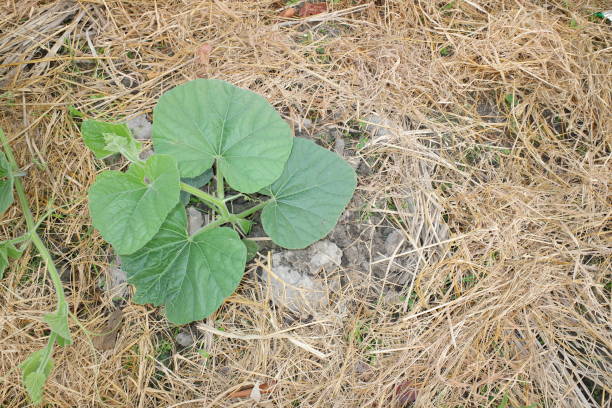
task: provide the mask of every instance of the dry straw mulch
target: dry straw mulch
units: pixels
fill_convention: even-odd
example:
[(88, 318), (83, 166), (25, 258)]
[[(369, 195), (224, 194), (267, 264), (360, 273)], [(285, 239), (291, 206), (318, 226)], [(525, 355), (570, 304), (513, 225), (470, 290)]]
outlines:
[[(506, 397), (509, 407), (609, 407), (612, 365), (610, 316), (612, 255), (611, 215), (611, 24), (588, 17), (606, 6), (606, 1), (514, 0), (464, 1), (392, 0), (330, 2), (329, 13), (295, 20), (277, 18), (284, 2), (211, 0), (65, 0), (59, 1), (5, 0), (0, 7), (0, 121), (26, 173), (26, 188), (36, 213), (41, 215), (52, 198), (57, 211), (40, 229), (63, 272), (71, 311), (80, 320), (70, 322), (76, 344), (55, 352), (56, 365), (44, 395), (49, 407), (213, 407), (252, 406), (250, 399), (229, 399), (227, 395), (248, 384), (277, 382), (259, 405), (286, 407), (387, 407), (398, 393), (419, 407), (498, 407)], [(330, 309), (308, 321), (290, 321), (285, 310), (274, 308), (261, 284), (247, 274), (239, 291), (208, 321), (193, 347), (179, 348), (173, 341), (176, 332), (156, 309), (127, 303), (115, 347), (103, 353), (94, 349), (89, 334), (101, 330), (112, 309), (112, 297), (99, 288), (109, 261), (108, 250), (89, 222), (85, 191), (101, 168), (79, 140), (78, 121), (66, 109), (71, 105), (93, 118), (114, 119), (151, 111), (160, 92), (196, 76), (220, 78), (265, 95), (299, 130), (307, 117), (317, 122), (311, 133), (335, 126), (357, 135), (358, 120), (375, 113), (399, 125), (384, 138), (372, 139), (359, 153), (374, 165), (372, 174), (361, 179), (359, 189), (368, 199), (367, 211), (384, 215), (400, 226), (417, 216), (401, 204), (415, 185), (414, 162), (427, 163), (434, 189), (431, 193), (449, 227), (449, 239), (439, 260), (424, 259), (421, 271), (405, 289), (406, 299), (394, 303), (380, 298), (375, 285), (348, 285), (335, 294)], [(55, 306), (52, 288), (33, 250), (12, 265), (0, 283), (0, 405), (7, 408), (27, 406), (17, 366), (27, 354), (43, 346), (48, 334), (40, 317)], [(19, 209), (12, 207), (0, 224), (3, 239), (25, 229)]]

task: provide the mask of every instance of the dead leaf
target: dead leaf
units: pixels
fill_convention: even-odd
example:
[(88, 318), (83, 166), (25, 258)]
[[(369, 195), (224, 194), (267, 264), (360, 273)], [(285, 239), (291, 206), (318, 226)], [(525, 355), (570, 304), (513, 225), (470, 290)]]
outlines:
[(201, 65), (205, 65), (205, 66), (209, 64), (210, 56), (211, 51), (212, 53), (212, 47), (209, 43), (204, 43), (198, 48), (197, 52), (198, 60)]
[(318, 14), (323, 13), (327, 11), (327, 3), (305, 3), (300, 10), (299, 15), (301, 17), (307, 17)]
[(397, 400), (401, 407), (407, 405), (405, 404), (416, 402), (417, 397), (418, 393), (418, 389), (416, 388), (414, 383), (410, 381), (403, 381), (396, 386), (395, 392)]
[(123, 314), (121, 309), (115, 309), (108, 318), (107, 322), (104, 328), (97, 336), (93, 338), (93, 344), (96, 349), (100, 351), (104, 351), (109, 350), (114, 348), (116, 341), (117, 334), (121, 326), (123, 319)]
[[(273, 380), (269, 382), (261, 384), (257, 383), (256, 384), (231, 393), (228, 396), (228, 398), (252, 398), (256, 400), (262, 396), (260, 395), (272, 392), (275, 385), (276, 385), (276, 381)], [(254, 388), (257, 387), (257, 390)]]
[(296, 15), (297, 11), (297, 9), (293, 7), (291, 7), (282, 11), (279, 15), (280, 17), (289, 18), (293, 17)]

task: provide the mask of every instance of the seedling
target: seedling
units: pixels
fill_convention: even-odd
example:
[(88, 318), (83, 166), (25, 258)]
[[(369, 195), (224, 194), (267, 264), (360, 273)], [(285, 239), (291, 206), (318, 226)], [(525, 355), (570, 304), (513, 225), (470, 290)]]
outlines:
[[(168, 319), (178, 325), (202, 319), (212, 314), (237, 287), (243, 276), (248, 252), (253, 256), (254, 249), (242, 239), (252, 227), (252, 215), (261, 209), (261, 222), (265, 231), (275, 244), (292, 249), (303, 248), (326, 236), (331, 230), (353, 195), (356, 184), (356, 173), (342, 158), (308, 140), (292, 137), (289, 126), (262, 96), (219, 80), (198, 79), (175, 87), (161, 96), (154, 110), (152, 136), (155, 153), (145, 161), (139, 158), (141, 147), (125, 125), (86, 120), (81, 128), (85, 144), (101, 159), (120, 152), (131, 163), (126, 172), (108, 170), (101, 173), (89, 190), (89, 207), (93, 225), (120, 256), (129, 281), (136, 289), (134, 301), (141, 304), (163, 305)], [(192, 234), (188, 233), (185, 206), (191, 194), (211, 209), (216, 216), (211, 222)], [(239, 214), (230, 213), (227, 203), (238, 197), (245, 197), (255, 204)], [(199, 188), (212, 180), (214, 167), (215, 194), (210, 194)], [(239, 193), (226, 198), (228, 187)]]
[(7, 138), (0, 128), (0, 139), (4, 152), (0, 152), (0, 216), (13, 204), (14, 199), (13, 192), (14, 187), (28, 229), (25, 234), (10, 240), (0, 242), (0, 279), (2, 278), (10, 259), (17, 260), (32, 242), (46, 264), (50, 277), (55, 289), (57, 298), (57, 307), (55, 312), (46, 314), (42, 317), (51, 330), (47, 344), (44, 348), (33, 353), (20, 365), (22, 373), (22, 380), (31, 399), (35, 403), (41, 403), (44, 385), (54, 365), (52, 357), (54, 347), (56, 343), (61, 346), (70, 345), (72, 341), (68, 326), (68, 307), (59, 275), (48, 250), (37, 233), (38, 224), (54, 211), (50, 210), (38, 223), (35, 223), (20, 177), (25, 175), (19, 171)]

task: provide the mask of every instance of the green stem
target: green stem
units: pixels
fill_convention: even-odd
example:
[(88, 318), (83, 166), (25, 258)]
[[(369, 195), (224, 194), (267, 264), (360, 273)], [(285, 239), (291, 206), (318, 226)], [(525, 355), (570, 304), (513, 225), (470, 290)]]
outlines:
[(44, 356), (36, 371), (39, 373), (44, 373), (44, 369), (47, 365), (48, 362), (51, 357), (53, 351), (53, 347), (57, 339), (58, 335), (54, 332), (52, 331), (49, 336), (49, 338), (47, 344), (44, 349), (44, 351), (45, 349)]
[(217, 197), (221, 200), (225, 199), (224, 198), (224, 180), (221, 168), (217, 161), (216, 170), (216, 177), (217, 193)]
[[(22, 242), (31, 240), (31, 233), (32, 232), (28, 231), (27, 232), (20, 236), (10, 240), (4, 241), (5, 242), (13, 244), (17, 244)], [(49, 208), (45, 214), (41, 217), (35, 225), (33, 230), (38, 230), (38, 229), (42, 223), (43, 222), (54, 212), (54, 208)]]
[(221, 215), (214, 221), (204, 226), (199, 230), (193, 234), (193, 237), (197, 236), (202, 233), (206, 231), (224, 224), (230, 222), (234, 222), (238, 219), (245, 218), (259, 210), (264, 207), (272, 201), (272, 199), (262, 202), (255, 206), (238, 214), (231, 214), (228, 212), (225, 216)]
[(193, 234), (194, 238), (204, 232), (229, 222), (231, 220), (225, 217), (218, 217), (216, 220), (207, 224)]
[(217, 210), (219, 210), (224, 207), (224, 201), (220, 200), (214, 196), (207, 193), (199, 189), (182, 182), (181, 182), (180, 186), (182, 190), (195, 196), (210, 206)]
[(235, 215), (236, 218), (245, 218), (256, 212), (264, 207), (270, 203), (274, 199), (269, 199), (269, 200), (261, 202), (255, 206), (248, 209), (240, 213)]
[[(36, 231), (37, 226), (34, 222), (34, 219), (28, 203), (24, 188), (19, 178), (14, 178), (14, 185), (26, 223), (28, 229), (28, 233), (39, 253), (45, 262), (55, 289), (58, 299), (58, 309), (61, 304), (65, 302), (65, 297), (62, 284), (59, 275), (49, 252)], [(7, 138), (1, 130), (0, 132), (0, 138), (6, 155), (13, 169), (18, 169), (17, 164)]]

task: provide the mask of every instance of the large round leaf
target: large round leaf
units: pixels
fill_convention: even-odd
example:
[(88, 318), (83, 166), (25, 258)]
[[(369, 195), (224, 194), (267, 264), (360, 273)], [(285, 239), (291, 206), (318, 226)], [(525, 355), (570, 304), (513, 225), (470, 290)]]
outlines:
[(356, 187), (356, 174), (349, 164), (336, 154), (325, 149), (308, 140), (295, 138), (292, 151), (281, 177), (263, 192), (273, 198), (272, 202), (264, 207), (261, 216), (262, 223), (265, 231), (275, 243), (286, 248), (294, 249), (303, 248), (326, 236), (336, 224), (343, 210), (350, 200)]
[(134, 164), (124, 173), (117, 171), (108, 171), (100, 174), (89, 190), (89, 206), (93, 224), (100, 232), (107, 242), (111, 243), (118, 254), (130, 254), (143, 247), (157, 232), (168, 214), (179, 200), (180, 186), (180, 178), (176, 163), (172, 157), (163, 155), (153, 155), (140, 167)]
[(198, 79), (176, 87), (162, 95), (154, 110), (153, 137), (156, 152), (170, 155), (176, 158), (182, 177), (195, 177), (211, 167), (216, 161), (229, 185), (236, 190), (245, 193), (253, 193), (270, 184), (279, 177), (291, 150), (292, 138), (289, 126), (262, 96), (219, 80)]
[(205, 318), (212, 313), (222, 304), (223, 300), (234, 292), (244, 273), (247, 250), (235, 231), (224, 227), (207, 230), (189, 237), (186, 227), (187, 222), (184, 208), (179, 204), (169, 215), (156, 236), (142, 249), (131, 255), (122, 257), (122, 269), (126, 272), (129, 282), (136, 287), (135, 301), (142, 304), (165, 305), (168, 319), (175, 324), (184, 324)]

